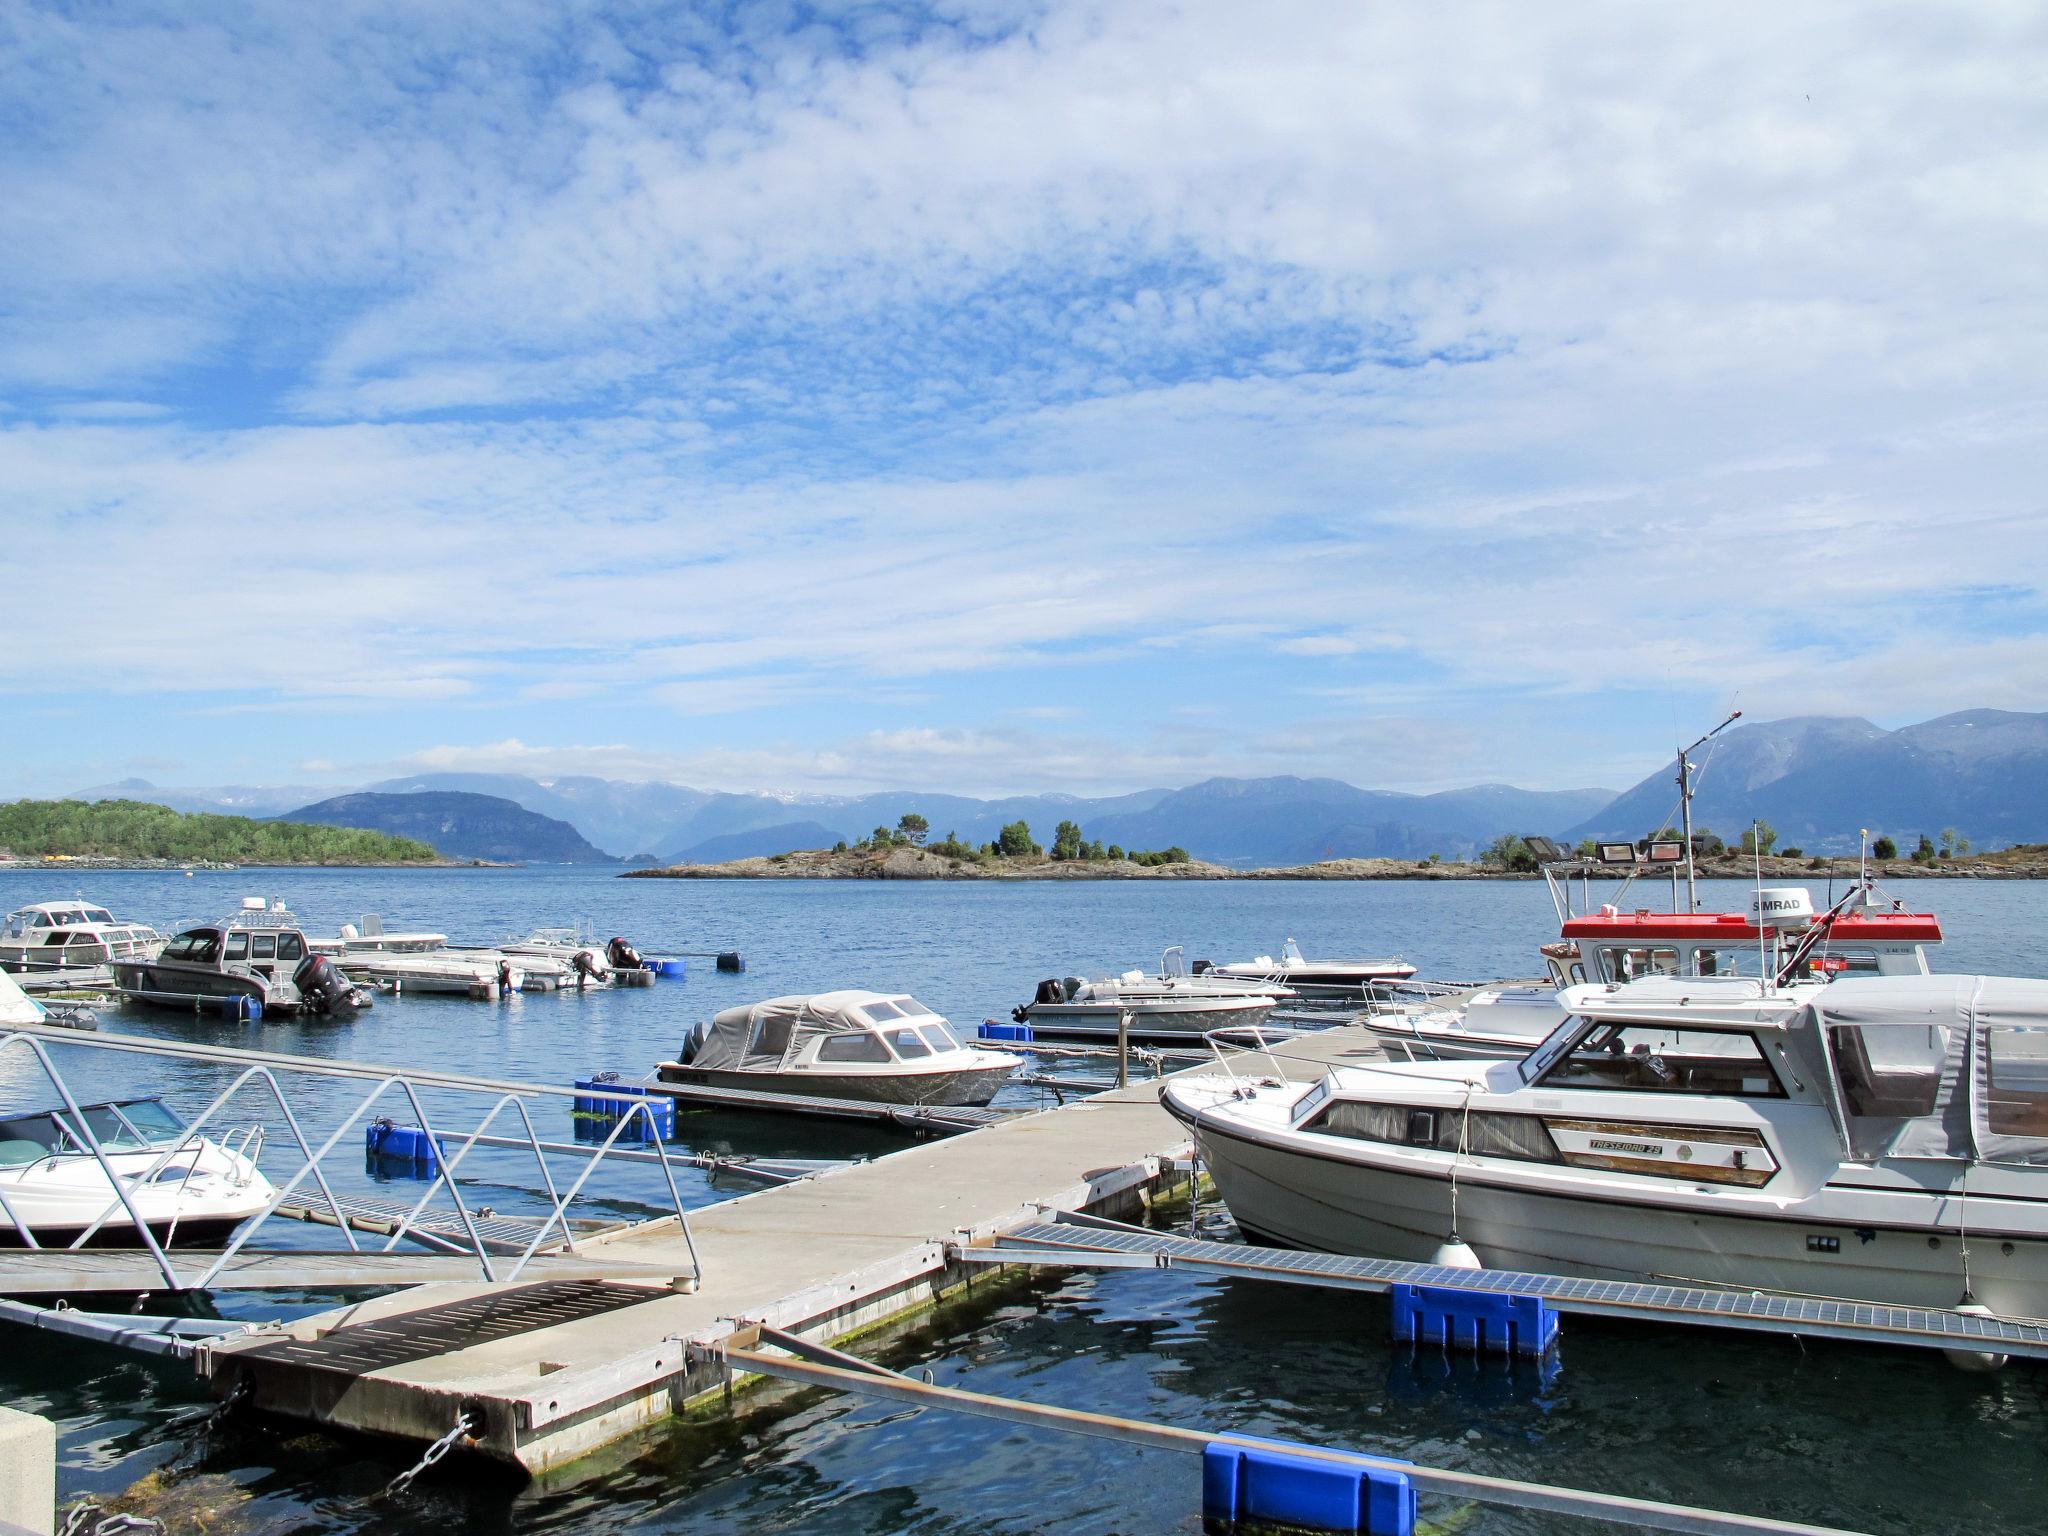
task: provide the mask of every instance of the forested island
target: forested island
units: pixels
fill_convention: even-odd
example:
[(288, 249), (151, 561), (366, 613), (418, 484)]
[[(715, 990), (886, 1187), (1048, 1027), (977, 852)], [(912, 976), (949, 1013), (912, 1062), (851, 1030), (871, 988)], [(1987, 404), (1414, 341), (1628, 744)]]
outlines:
[(158, 805), (134, 801), (24, 800), (0, 805), (0, 851), (21, 858), (64, 857), (271, 865), (411, 865), (445, 863), (435, 848), (418, 841), (365, 830), (199, 813), (183, 813)]

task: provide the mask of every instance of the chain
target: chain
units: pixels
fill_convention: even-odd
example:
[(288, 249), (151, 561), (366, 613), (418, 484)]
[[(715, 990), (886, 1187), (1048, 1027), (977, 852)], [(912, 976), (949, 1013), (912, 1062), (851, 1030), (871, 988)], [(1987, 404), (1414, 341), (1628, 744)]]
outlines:
[(459, 1415), (453, 1427), (424, 1452), (419, 1462), (394, 1478), (382, 1492), (382, 1496), (398, 1496), (407, 1492), (416, 1478), (441, 1460), (457, 1445), (483, 1426), (476, 1414), (466, 1411)]

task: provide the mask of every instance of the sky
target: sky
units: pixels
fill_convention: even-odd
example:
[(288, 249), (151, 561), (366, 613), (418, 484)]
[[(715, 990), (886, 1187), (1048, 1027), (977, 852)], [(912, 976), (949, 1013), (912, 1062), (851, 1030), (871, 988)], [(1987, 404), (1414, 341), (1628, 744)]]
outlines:
[(597, 774), (735, 789), (1110, 793), (1225, 774), (1323, 774), (1376, 788), (1627, 786), (1724, 715), (1854, 714), (1889, 727), (1963, 708), (2048, 705), (2048, 4), (1739, 4), (635, 5), (416, 3), (47, 5), (18, 0), (0, 34), (0, 794), (53, 794), (135, 775), (163, 784), (350, 784), (434, 769)]

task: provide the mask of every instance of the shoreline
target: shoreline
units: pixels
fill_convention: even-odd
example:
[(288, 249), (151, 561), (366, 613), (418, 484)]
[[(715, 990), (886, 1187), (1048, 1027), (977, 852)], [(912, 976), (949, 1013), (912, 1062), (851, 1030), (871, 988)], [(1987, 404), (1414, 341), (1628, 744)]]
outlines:
[(0, 873), (15, 871), (45, 873), (79, 871), (96, 873), (117, 872), (148, 872), (231, 873), (265, 869), (347, 869), (398, 870), (520, 867), (515, 865), (476, 860), (398, 861), (390, 862), (312, 861), (293, 863), (239, 864), (209, 861), (126, 858), (110, 856), (56, 856), (0, 859)]
[[(1297, 865), (1240, 869), (1199, 860), (1145, 867), (1125, 861), (1055, 861), (1041, 857), (961, 860), (913, 847), (880, 851), (807, 850), (713, 864), (683, 864), (622, 871), (618, 878), (729, 880), (825, 879), (987, 881), (1197, 880), (1401, 881), (1540, 880), (1540, 873), (1477, 864), (1391, 859), (1337, 859)], [(2048, 879), (2048, 859), (2003, 864), (1972, 858), (1920, 864), (1904, 859), (1869, 864), (1871, 874), (1883, 881), (1931, 878), (2007, 880)], [(1859, 865), (1855, 858), (1836, 859), (1817, 869), (1807, 859), (1765, 858), (1762, 878), (1781, 884), (1854, 877)], [(1757, 868), (1747, 857), (1700, 862), (1699, 879), (1750, 880)], [(1662, 883), (1664, 866), (1636, 866), (1641, 880)], [(1617, 872), (1595, 878), (1620, 878)]]

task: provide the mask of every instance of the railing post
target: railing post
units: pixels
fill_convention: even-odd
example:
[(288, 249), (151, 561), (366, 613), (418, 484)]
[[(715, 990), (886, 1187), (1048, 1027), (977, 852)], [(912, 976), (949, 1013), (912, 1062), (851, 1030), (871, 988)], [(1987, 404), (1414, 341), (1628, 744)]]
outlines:
[(1118, 1090), (1128, 1087), (1130, 1009), (1120, 1009), (1118, 1027), (1118, 1051), (1117, 1084)]

